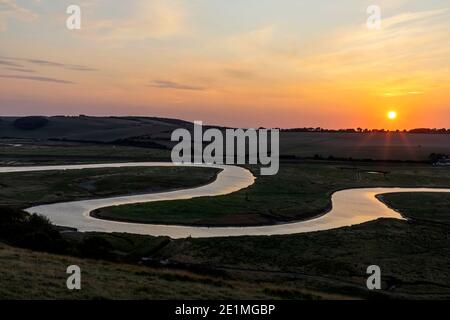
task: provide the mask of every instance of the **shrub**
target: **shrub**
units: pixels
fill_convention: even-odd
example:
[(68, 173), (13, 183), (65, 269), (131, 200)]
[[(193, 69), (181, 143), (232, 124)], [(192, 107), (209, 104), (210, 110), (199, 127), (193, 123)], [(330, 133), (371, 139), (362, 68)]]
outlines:
[(65, 253), (68, 249), (68, 243), (62, 237), (56, 228), (51, 224), (47, 218), (34, 214), (30, 214), (21, 210), (4, 207), (0, 207), (0, 239), (7, 243), (25, 248), (56, 253)]

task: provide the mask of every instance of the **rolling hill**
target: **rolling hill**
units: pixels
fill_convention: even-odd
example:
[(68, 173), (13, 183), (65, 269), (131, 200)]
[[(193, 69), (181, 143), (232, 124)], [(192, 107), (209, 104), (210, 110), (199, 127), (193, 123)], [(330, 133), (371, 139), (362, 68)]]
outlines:
[[(170, 149), (174, 144), (170, 139), (172, 131), (179, 128), (185, 128), (192, 130), (193, 126), (191, 122), (175, 119), (152, 117), (102, 117), (80, 116), (54, 116), (52, 117), (0, 117), (0, 142), (13, 139), (25, 139), (40, 143), (47, 141), (69, 141), (81, 143), (88, 143), (112, 144), (159, 149)], [(332, 158), (386, 160), (401, 160), (424, 161), (429, 159), (431, 154), (450, 155), (450, 134), (435, 134), (392, 132), (295, 132), (283, 131), (280, 135), (280, 155), (289, 158), (316, 158), (325, 159)]]

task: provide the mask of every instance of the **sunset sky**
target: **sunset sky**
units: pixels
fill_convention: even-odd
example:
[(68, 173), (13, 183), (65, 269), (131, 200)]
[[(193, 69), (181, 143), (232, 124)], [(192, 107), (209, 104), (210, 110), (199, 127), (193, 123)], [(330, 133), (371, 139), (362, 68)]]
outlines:
[[(339, 0), (128, 0), (0, 0), (0, 115), (79, 115), (139, 115), (172, 117), (235, 126), (299, 127), (320, 126), (329, 128), (358, 127), (381, 128), (450, 127), (450, 0)], [(66, 8), (73, 3), (82, 8), (82, 30), (67, 30), (66, 25)], [(382, 11), (382, 30), (367, 29), (367, 6), (378, 4)], [(387, 119), (388, 111), (397, 111), (397, 120)]]

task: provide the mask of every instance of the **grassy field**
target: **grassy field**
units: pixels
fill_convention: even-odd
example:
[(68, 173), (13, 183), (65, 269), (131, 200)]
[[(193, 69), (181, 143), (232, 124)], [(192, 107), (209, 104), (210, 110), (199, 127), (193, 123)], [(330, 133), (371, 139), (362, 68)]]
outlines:
[(431, 221), (433, 222), (450, 224), (450, 193), (394, 193), (381, 195), (378, 198), (389, 206), (396, 209), (408, 218), (421, 221)]
[[(276, 282), (280, 279), (295, 279), (308, 280), (312, 283), (321, 282), (324, 291), (332, 292), (332, 286), (339, 286), (339, 293), (360, 295), (364, 292), (367, 266), (375, 264), (381, 266), (384, 294), (393, 297), (421, 296), (450, 298), (450, 275), (448, 271), (450, 251), (450, 244), (448, 234), (448, 227), (411, 222), (383, 219), (361, 225), (329, 231), (285, 236), (208, 239), (190, 239), (173, 241), (159, 252), (160, 257), (176, 263), (181, 263), (205, 265), (212, 269), (227, 270), (246, 279), (272, 279)], [(307, 289), (310, 285), (303, 284)]]
[(47, 117), (47, 123), (43, 126), (30, 130), (23, 130), (14, 123), (17, 117), (0, 117), (0, 138), (4, 137), (26, 139), (38, 139), (42, 141), (48, 139), (59, 139), (83, 141), (112, 142), (121, 139), (145, 135), (147, 136), (152, 135), (153, 140), (156, 140), (158, 134), (162, 134), (180, 127), (184, 127), (189, 124), (182, 120), (142, 117), (93, 117), (83, 116), (79, 117), (67, 116), (61, 116)]
[[(450, 275), (448, 271), (449, 242), (448, 227), (433, 224), (383, 219), (357, 226), (322, 232), (286, 236), (167, 240), (159, 238), (121, 234), (71, 234), (71, 237), (99, 237), (111, 244), (110, 252), (120, 257), (127, 253), (153, 260), (151, 267), (136, 264), (140, 259), (132, 260), (128, 263), (77, 258), (30, 251), (6, 246), (0, 243), (0, 272), (2, 279), (0, 298), (91, 299), (107, 298), (112, 299), (212, 299), (216, 298), (245, 299), (352, 299), (381, 298), (410, 299), (429, 298), (450, 299)], [(65, 269), (72, 264), (80, 265), (82, 272), (82, 290), (78, 292), (68, 291), (65, 287)], [(382, 272), (382, 290), (374, 292), (366, 289), (366, 267), (373, 264), (380, 265)], [(96, 253), (95, 258), (103, 256)]]
[[(170, 298), (209, 299), (218, 298), (247, 299), (298, 299), (433, 298), (450, 299), (449, 248), (448, 226), (435, 221), (441, 214), (430, 210), (436, 207), (446, 211), (448, 199), (441, 197), (426, 201), (427, 193), (413, 204), (402, 201), (389, 205), (403, 207), (402, 213), (413, 215), (406, 207), (414, 209), (418, 202), (427, 204), (417, 220), (405, 221), (383, 219), (356, 226), (321, 232), (285, 236), (200, 239), (172, 239), (122, 234), (82, 233), (73, 232), (61, 234), (79, 258), (20, 249), (0, 244), (1, 298), (92, 299), (166, 299)], [(386, 167), (359, 164), (357, 169), (350, 169), (340, 163), (312, 163), (282, 165), (293, 170), (283, 173), (283, 179), (292, 178), (285, 186), (299, 185), (301, 180), (309, 176), (308, 185), (317, 180), (318, 173), (323, 172), (321, 187), (330, 183), (325, 178), (331, 176), (346, 184), (353, 185), (372, 183), (404, 183), (410, 185), (448, 185), (448, 169), (418, 165), (413, 166), (393, 165)], [(82, 290), (78, 292), (68, 291), (65, 286), (65, 270), (69, 264), (78, 264), (83, 270)], [(382, 291), (369, 292), (365, 287), (367, 265), (378, 264), (382, 271)], [(367, 173), (377, 170), (390, 173), (384, 174)], [(309, 174), (299, 175), (302, 170)], [(265, 181), (260, 177), (258, 183)]]
[[(14, 125), (15, 117), (0, 117), (0, 155), (10, 161), (17, 161), (20, 154), (25, 155), (26, 151), (26, 142), (30, 141), (36, 144), (48, 144), (50, 139), (59, 141), (53, 141), (54, 145), (68, 145), (70, 141), (77, 141), (87, 143), (97, 142), (111, 144), (103, 147), (106, 153), (98, 152), (98, 160), (90, 154), (86, 154), (83, 148), (74, 148), (69, 151), (72, 161), (83, 161), (83, 158), (102, 162), (106, 157), (120, 159), (122, 151), (110, 152), (114, 144), (118, 145), (122, 142), (126, 142), (132, 145), (139, 144), (156, 145), (163, 148), (171, 149), (174, 143), (170, 141), (171, 134), (175, 129), (182, 128), (192, 129), (192, 124), (185, 121), (174, 119), (139, 117), (68, 117), (58, 116), (47, 118), (48, 124), (33, 130), (27, 130), (21, 129)], [(428, 161), (431, 153), (450, 154), (450, 140), (448, 134), (412, 134), (400, 132), (376, 133), (291, 132), (280, 132), (280, 152), (281, 156), (310, 157), (318, 156), (326, 159), (331, 156), (337, 158)], [(26, 160), (43, 161), (50, 159), (45, 156), (54, 154), (53, 161), (62, 154), (58, 151), (45, 150), (36, 150), (27, 154)], [(139, 154), (147, 153), (144, 157), (162, 158), (169, 159), (170, 151), (161, 149), (135, 151)], [(22, 144), (14, 150), (8, 150), (8, 146)], [(129, 153), (128, 158), (135, 157)], [(3, 148), (7, 148), (5, 152), (1, 152)]]
[(448, 135), (412, 134), (398, 132), (384, 133), (316, 133), (294, 132), (283, 132), (280, 137), (280, 147), (282, 155), (294, 155), (300, 157), (311, 157), (315, 155), (325, 158), (330, 156), (337, 157), (359, 159), (390, 160), (408, 160), (419, 161), (428, 160), (431, 153), (450, 154), (450, 140)]
[(363, 290), (367, 266), (374, 264), (381, 266), (384, 293), (391, 297), (408, 298), (450, 298), (450, 275), (448, 271), (450, 252), (450, 240), (448, 226), (450, 222), (449, 201), (449, 194), (414, 193), (384, 194), (383, 201), (402, 212), (411, 221), (402, 221), (390, 219), (382, 219), (356, 226), (321, 232), (284, 236), (207, 239), (189, 239), (172, 241), (157, 254), (162, 259), (169, 259), (175, 263), (206, 265), (210, 268), (235, 272), (240, 271), (239, 275), (247, 279), (254, 277), (256, 272), (262, 277), (266, 275), (265, 279), (286, 277), (290, 276), (294, 279), (309, 279), (312, 283), (322, 280), (326, 289), (332, 291), (331, 284), (343, 286), (339, 292), (349, 294), (352, 290), (352, 284)]
[[(291, 297), (306, 299), (317, 298), (339, 298), (344, 296), (339, 294), (329, 293), (323, 290), (310, 288), (303, 290), (289, 284), (279, 284), (271, 281), (258, 281), (257, 283), (219, 271), (181, 265), (173, 267), (169, 261), (155, 260), (157, 253), (172, 241), (166, 237), (156, 237), (114, 233), (110, 234), (97, 233), (61, 232), (44, 219), (18, 210), (0, 207), (0, 299), (54, 299), (58, 298), (73, 299), (166, 299), (170, 298), (197, 299), (220, 298), (253, 299), (283, 298), (287, 294)], [(80, 266), (82, 271), (82, 291), (71, 292), (65, 288), (66, 267), (73, 264)], [(26, 249), (12, 248), (11, 245)]]
[[(155, 269), (139, 266), (54, 255), (10, 247), (0, 243), (0, 299), (145, 299), (273, 299), (281, 298), (277, 292), (284, 292), (276, 285), (272, 283), (253, 283), (242, 280), (222, 279), (212, 276), (205, 276), (182, 270), (175, 270)], [(66, 270), (69, 265), (77, 265), (81, 267), (82, 277), (82, 290), (69, 291), (66, 286), (67, 275)], [(320, 292), (295, 290), (298, 297), (315, 298), (327, 297), (332, 298), (343, 297), (336, 294), (332, 295)]]
[[(420, 186), (427, 187), (450, 187), (450, 170), (426, 165), (403, 165), (395, 164), (385, 165), (357, 164), (337, 162), (299, 162), (297, 163), (282, 163), (278, 174), (274, 176), (260, 176), (254, 185), (246, 189), (229, 195), (214, 197), (205, 197), (186, 200), (156, 202), (145, 204), (135, 204), (104, 208), (95, 214), (108, 219), (126, 219), (139, 222), (152, 223), (203, 225), (214, 226), (245, 225), (257, 225), (305, 219), (324, 213), (331, 207), (331, 193), (344, 188), (385, 186), (412, 187)], [(259, 171), (252, 167), (255, 174)], [(385, 172), (380, 174), (374, 173), (378, 171)]]
[(211, 168), (181, 167), (133, 167), (131, 168), (111, 168), (58, 171), (25, 172), (19, 173), (7, 173), (1, 174), (0, 187), (0, 205), (22, 208), (40, 204), (112, 196), (148, 192), (158, 192), (182, 188), (187, 188), (205, 184), (215, 179), (218, 170)]
[(7, 140), (0, 144), (0, 165), (4, 166), (23, 165), (41, 165), (64, 164), (91, 163), (103, 163), (141, 161), (170, 161), (170, 151), (168, 150), (149, 148), (141, 148), (129, 146), (123, 146), (103, 144), (77, 143), (67, 143), (45, 142), (37, 143), (34, 141), (25, 141), (17, 140)]
[[(412, 219), (408, 221), (383, 219), (356, 226), (321, 232), (285, 236), (174, 240), (166, 238), (121, 234), (58, 232), (42, 226), (35, 232), (36, 219), (29, 220), (20, 228), (4, 226), (5, 234), (0, 234), (2, 241), (22, 240), (17, 245), (38, 250), (55, 250), (52, 238), (57, 239), (63, 256), (12, 247), (0, 242), (0, 298), (7, 299), (182, 299), (252, 299), (437, 298), (450, 299), (450, 236), (445, 214), (449, 203), (447, 195), (403, 194), (382, 197), (384, 201)], [(162, 203), (154, 203), (142, 212), (147, 218), (182, 223), (223, 225), (239, 223), (254, 224), (302, 219), (328, 209), (331, 192), (342, 188), (372, 186), (415, 186), (450, 187), (450, 173), (449, 168), (438, 168), (422, 164), (385, 164), (355, 162), (293, 161), (282, 163), (279, 177), (258, 177), (257, 183), (250, 188), (228, 196)], [(0, 203), (23, 207), (29, 204), (77, 199), (179, 187), (179, 178), (186, 178), (185, 183), (202, 183), (216, 173), (168, 172), (152, 172), (133, 167), (128, 173), (116, 169), (97, 172), (84, 170), (37, 176), (1, 176), (0, 195)], [(91, 162), (144, 161), (158, 160), (161, 150), (120, 146), (45, 142), (20, 146), (0, 145), (1, 164), (45, 164)], [(344, 135), (338, 135), (316, 147), (304, 139), (307, 154), (323, 150), (322, 156), (326, 157), (352, 141), (343, 141), (335, 146), (330, 146)], [(66, 289), (66, 267), (75, 263), (82, 268), (82, 290), (74, 292)], [(382, 290), (374, 292), (366, 289), (366, 267), (373, 264), (380, 265), (382, 272)], [(302, 153), (302, 138), (291, 143), (287, 154)], [(422, 148), (399, 148), (397, 153), (404, 161), (408, 152)], [(376, 154), (384, 150), (379, 146), (370, 151), (372, 143), (361, 149)]]

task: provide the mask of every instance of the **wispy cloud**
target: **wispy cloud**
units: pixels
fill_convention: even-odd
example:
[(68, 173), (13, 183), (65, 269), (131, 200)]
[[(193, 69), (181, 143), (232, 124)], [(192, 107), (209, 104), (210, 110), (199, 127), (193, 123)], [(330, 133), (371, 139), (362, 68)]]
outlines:
[(444, 8), (442, 9), (430, 10), (426, 11), (412, 12), (407, 12), (390, 17), (384, 20), (382, 24), (384, 29), (391, 28), (400, 26), (404, 24), (421, 21), (432, 18), (438, 17), (450, 12), (450, 8)]
[(74, 82), (70, 81), (53, 78), (48, 77), (36, 76), (31, 76), (11, 75), (1, 75), (0, 73), (0, 78), (8, 79), (25, 80), (35, 81), (42, 82), (47, 82), (63, 84), (74, 84)]
[(0, 60), (0, 65), (4, 65), (14, 67), (21, 67), (21, 65), (10, 61)]
[(38, 14), (18, 4), (16, 1), (12, 0), (0, 0), (0, 12), (5, 12), (3, 13), (11, 14), (22, 19), (27, 20), (35, 20), (38, 18)]
[(82, 71), (97, 71), (97, 69), (88, 67), (87, 66), (77, 65), (67, 64), (50, 61), (46, 60), (34, 59), (23, 59), (23, 61), (30, 62), (28, 63), (45, 66), (56, 67), (64, 68), (69, 70)]
[(92, 68), (87, 66), (70, 64), (63, 63), (40, 59), (20, 58), (5, 57), (1, 57), (0, 64), (4, 63), (3, 64), (18, 67), (23, 66), (16, 63), (17, 62), (27, 63), (30, 64), (42, 66), (62, 68), (68, 70), (81, 71), (85, 71), (89, 72), (94, 71), (98, 71), (98, 69)]
[(40, 59), (24, 58), (0, 57), (0, 65), (4, 65), (4, 69), (18, 73), (22, 73), (22, 75), (18, 74), (0, 74), (0, 78), (6, 79), (27, 80), (29, 81), (46, 82), (62, 84), (74, 84), (74, 82), (67, 80), (60, 79), (52, 77), (36, 75), (36, 76), (27, 75), (23, 75), (23, 73), (36, 73), (36, 71), (28, 66), (33, 65), (39, 67), (52, 67), (59, 68), (67, 70), (82, 71), (96, 71), (96, 69), (81, 65), (69, 64)]
[(387, 92), (383, 94), (383, 96), (388, 97), (398, 97), (410, 95), (421, 95), (425, 93), (421, 91), (409, 91), (407, 92), (397, 91), (395, 92)]
[(339, 85), (348, 84), (356, 88), (367, 88), (374, 91), (379, 95), (389, 97), (421, 94), (447, 82), (448, 74), (443, 66), (449, 61), (450, 47), (442, 44), (450, 41), (448, 30), (450, 24), (448, 7), (443, 9), (402, 13), (382, 19), (382, 30), (368, 30), (364, 25), (357, 28), (347, 28), (338, 30), (316, 42), (310, 53), (297, 61), (306, 74), (320, 74), (323, 78), (328, 80), (339, 79)]
[(206, 89), (205, 87), (182, 84), (170, 81), (162, 80), (155, 80), (151, 82), (150, 86), (153, 87), (166, 89), (187, 90), (201, 91)]
[(18, 72), (31, 73), (35, 73), (35, 70), (25, 68), (17, 67), (8, 67), (5, 69), (12, 71)]
[(258, 78), (258, 74), (253, 70), (249, 69), (233, 68), (226, 67), (223, 71), (226, 76), (237, 79), (252, 80)]
[(94, 22), (87, 23), (85, 28), (83, 28), (81, 35), (90, 38), (111, 41), (130, 41), (152, 39), (160, 39), (174, 36), (185, 33), (189, 28), (185, 20), (187, 13), (183, 1), (177, 0), (154, 0), (150, 1), (138, 0), (129, 4), (135, 6), (131, 14), (125, 17), (117, 18), (95, 19)]

